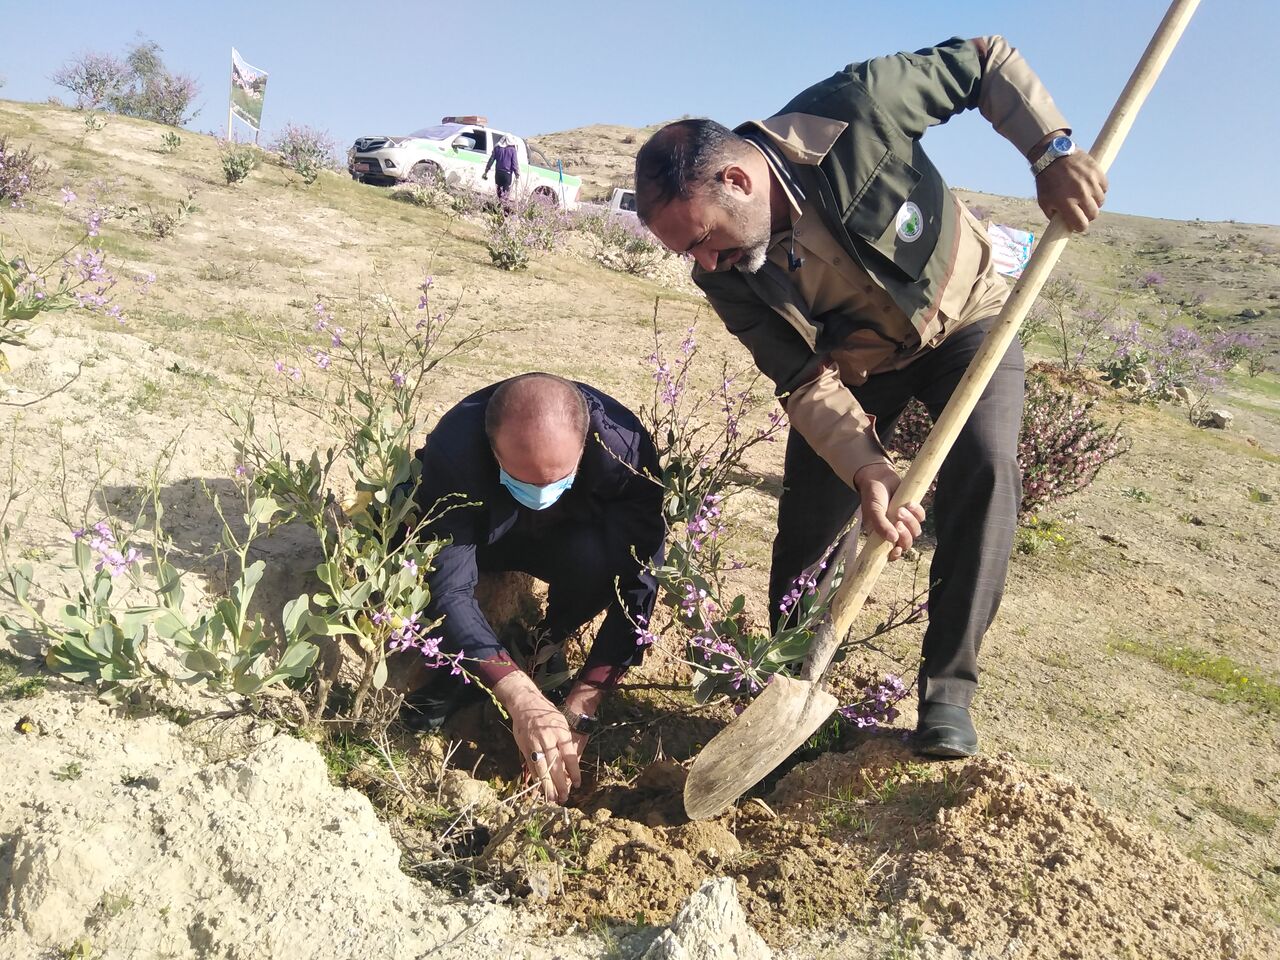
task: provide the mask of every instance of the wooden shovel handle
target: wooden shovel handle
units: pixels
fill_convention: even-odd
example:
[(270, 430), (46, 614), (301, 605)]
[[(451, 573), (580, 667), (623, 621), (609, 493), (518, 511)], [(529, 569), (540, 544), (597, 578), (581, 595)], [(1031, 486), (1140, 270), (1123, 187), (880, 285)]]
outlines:
[[(898, 508), (921, 499), (933, 481), (1065, 247), (1070, 233), (1055, 215), (994, 324), (891, 500), (889, 514), (896, 515)], [(1110, 167), (1145, 100), (1196, 9), (1200, 0), (1174, 0), (1146, 49), (1090, 151), (1104, 172)], [(829, 628), (824, 627), (816, 635), (802, 671), (803, 680), (820, 680), (884, 567), (892, 546), (876, 534), (869, 533), (867, 542), (832, 601)]]

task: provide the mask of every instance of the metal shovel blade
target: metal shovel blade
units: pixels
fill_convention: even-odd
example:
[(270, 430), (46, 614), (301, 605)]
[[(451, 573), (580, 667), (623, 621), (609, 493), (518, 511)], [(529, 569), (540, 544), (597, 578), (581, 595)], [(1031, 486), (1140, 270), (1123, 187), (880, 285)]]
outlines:
[(769, 685), (738, 717), (715, 736), (702, 750), (691, 770), (684, 789), (685, 813), (694, 821), (715, 816), (727, 809), (743, 793), (764, 778), (815, 733), (836, 709), (839, 701), (816, 682), (775, 675)]

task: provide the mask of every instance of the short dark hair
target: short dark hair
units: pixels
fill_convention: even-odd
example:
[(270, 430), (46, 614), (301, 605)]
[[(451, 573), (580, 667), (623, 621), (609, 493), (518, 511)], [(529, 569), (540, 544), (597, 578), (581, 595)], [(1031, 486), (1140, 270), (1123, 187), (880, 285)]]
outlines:
[(637, 153), (635, 167), (636, 207), (639, 218), (645, 222), (674, 199), (686, 200), (693, 196), (722, 165), (741, 156), (746, 140), (723, 125), (707, 118), (683, 119), (666, 125), (651, 137)]
[(509, 379), (501, 383), (490, 396), (485, 408), (484, 429), (492, 446), (499, 428), (513, 415), (540, 423), (566, 423), (572, 425), (585, 441), (590, 423), (590, 413), (585, 397), (576, 384), (556, 375), (539, 372), (530, 372)]

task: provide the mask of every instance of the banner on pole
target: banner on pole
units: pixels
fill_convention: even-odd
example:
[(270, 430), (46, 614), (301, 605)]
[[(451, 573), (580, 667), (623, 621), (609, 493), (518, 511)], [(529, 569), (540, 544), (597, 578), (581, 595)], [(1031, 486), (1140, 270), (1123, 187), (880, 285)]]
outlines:
[(992, 254), (994, 265), (1000, 274), (1014, 278), (1020, 277), (1031, 255), (1035, 238), (1034, 233), (1017, 229), (1009, 226), (992, 223), (987, 225), (987, 234), (992, 246)]
[(242, 59), (237, 50), (232, 47), (232, 65), (230, 111), (256, 131), (260, 130), (266, 83), (268, 76), (266, 72), (250, 65)]

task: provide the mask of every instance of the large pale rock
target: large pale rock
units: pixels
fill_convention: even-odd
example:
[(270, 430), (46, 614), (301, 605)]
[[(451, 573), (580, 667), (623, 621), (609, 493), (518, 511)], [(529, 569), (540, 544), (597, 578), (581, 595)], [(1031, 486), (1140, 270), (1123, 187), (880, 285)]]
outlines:
[(678, 914), (670, 926), (651, 945), (643, 956), (643, 960), (771, 960), (772, 952), (756, 931), (749, 926), (737, 897), (734, 881), (729, 877), (706, 881)]
[[(414, 960), (428, 954), (435, 960), (530, 960), (553, 956), (574, 960), (599, 957), (602, 949), (594, 939), (544, 935), (546, 925), (495, 904), (459, 899), (408, 878), (400, 869), (400, 850), (364, 795), (331, 784), (321, 754), (310, 744), (249, 723), (198, 723), (184, 729), (157, 717), (126, 720), (94, 699), (49, 694), (31, 701), (0, 702), (0, 959), (62, 956), (69, 944), (86, 939), (99, 960), (257, 960), (262, 957), (295, 960)], [(27, 734), (15, 729), (19, 716), (29, 716), (34, 729)]]
[(1205, 424), (1211, 428), (1224, 429), (1228, 429), (1233, 422), (1234, 416), (1230, 411), (1223, 409), (1214, 409), (1207, 412), (1205, 419)]

